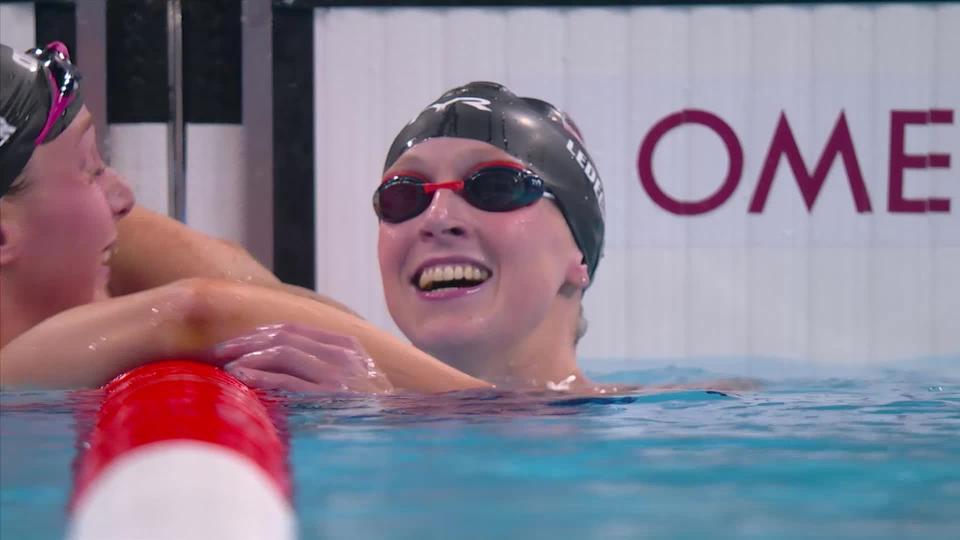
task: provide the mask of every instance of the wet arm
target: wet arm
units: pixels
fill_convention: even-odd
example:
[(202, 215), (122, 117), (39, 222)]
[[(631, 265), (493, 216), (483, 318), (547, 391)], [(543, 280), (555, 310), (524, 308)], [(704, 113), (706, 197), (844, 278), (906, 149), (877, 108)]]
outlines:
[(191, 353), (177, 345), (186, 342), (182, 332), (191, 310), (189, 289), (176, 284), (122, 297), (80, 306), (57, 314), (17, 337), (0, 350), (0, 385), (4, 388), (66, 388), (99, 386), (114, 376), (148, 361), (174, 357), (178, 352)]
[(208, 279), (192, 279), (179, 281), (163, 287), (74, 308), (49, 319), (15, 339), (0, 351), (0, 386), (47, 388), (92, 387), (100, 385), (119, 373), (153, 360), (183, 357), (204, 358), (204, 351), (225, 340), (246, 333), (261, 325), (282, 322), (292, 322), (356, 337), (397, 388), (423, 392), (437, 392), (490, 386), (442, 363), (410, 345), (356, 317), (324, 304), (270, 289)]
[(128, 294), (167, 284), (180, 279), (195, 277), (205, 277), (263, 285), (279, 285), (280, 281), (239, 245), (212, 237), (190, 228), (175, 220), (137, 205), (131, 212), (118, 223), (118, 250), (111, 261), (111, 292), (115, 295)]
[(145, 290), (188, 278), (211, 278), (276, 288), (353, 313), (343, 304), (310, 290), (283, 283), (239, 244), (215, 238), (190, 228), (175, 220), (137, 205), (132, 212), (118, 223), (118, 250), (111, 260), (111, 293), (116, 296)]

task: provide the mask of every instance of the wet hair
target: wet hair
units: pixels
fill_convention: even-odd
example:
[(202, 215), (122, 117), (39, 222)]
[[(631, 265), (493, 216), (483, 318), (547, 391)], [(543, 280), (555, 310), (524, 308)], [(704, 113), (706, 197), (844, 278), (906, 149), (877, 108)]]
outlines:
[(473, 82), (447, 91), (427, 107), (396, 136), (386, 157), (384, 170), (388, 169), (404, 153), (418, 144), (432, 138), (445, 137), (472, 139), (496, 146), (521, 161), (524, 165), (543, 179), (547, 189), (553, 194), (579, 248), (592, 279), (602, 254), (604, 237), (604, 199), (601, 179), (585, 147), (579, 130), (568, 116), (552, 105), (539, 99), (518, 97), (501, 84), (490, 82)]

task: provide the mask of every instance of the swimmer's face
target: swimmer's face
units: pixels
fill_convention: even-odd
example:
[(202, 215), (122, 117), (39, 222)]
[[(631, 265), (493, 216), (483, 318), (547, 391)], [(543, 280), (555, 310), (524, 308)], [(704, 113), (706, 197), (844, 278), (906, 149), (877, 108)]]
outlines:
[[(399, 327), (416, 346), (452, 363), (465, 346), (496, 350), (515, 346), (545, 324), (562, 290), (585, 288), (586, 271), (580, 252), (559, 209), (549, 199), (541, 199), (530, 206), (507, 212), (485, 212), (474, 207), (449, 188), (436, 191), (429, 207), (419, 215), (397, 224), (380, 222), (378, 253), (387, 306)], [(497, 147), (471, 139), (439, 138), (422, 142), (402, 155), (384, 175), (412, 174), (433, 183), (462, 179), (489, 162), (520, 162)], [(431, 280), (442, 276), (446, 266), (465, 278), (458, 286), (431, 290)]]
[(109, 276), (108, 260), (114, 249), (117, 236), (116, 221), (130, 210), (133, 204), (132, 192), (122, 176), (104, 164), (98, 149), (91, 115), (84, 106), (65, 131), (51, 141), (36, 148), (26, 167), (26, 182), (22, 191), (3, 197), (3, 218), (4, 246), (2, 268), (20, 290), (34, 292), (38, 309), (52, 315), (65, 309), (106, 297), (106, 287)]

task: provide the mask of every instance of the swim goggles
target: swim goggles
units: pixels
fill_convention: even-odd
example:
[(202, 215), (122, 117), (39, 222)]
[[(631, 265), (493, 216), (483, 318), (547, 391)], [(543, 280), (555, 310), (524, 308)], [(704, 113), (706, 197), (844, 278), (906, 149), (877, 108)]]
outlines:
[(441, 189), (452, 189), (471, 205), (478, 209), (490, 212), (507, 212), (531, 205), (543, 197), (554, 198), (545, 188), (544, 181), (531, 171), (523, 169), (510, 162), (493, 162), (482, 167), (463, 180), (433, 183), (411, 174), (404, 173), (388, 177), (377, 189), (373, 197), (374, 209), (380, 220), (390, 223), (399, 223), (415, 217), (427, 209), (431, 203), (435, 192)]
[(75, 98), (79, 79), (79, 72), (71, 62), (67, 47), (62, 42), (54, 41), (49, 44), (43, 49), (37, 48), (28, 52), (39, 61), (45, 73), (50, 87), (51, 103), (48, 115), (43, 128), (35, 140), (36, 145), (43, 144), (49, 132), (56, 122)]

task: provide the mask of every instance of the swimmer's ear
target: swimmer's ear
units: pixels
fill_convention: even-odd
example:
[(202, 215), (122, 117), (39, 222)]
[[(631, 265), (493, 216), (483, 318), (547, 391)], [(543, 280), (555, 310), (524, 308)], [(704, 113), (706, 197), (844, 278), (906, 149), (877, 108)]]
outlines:
[(578, 258), (570, 261), (567, 268), (566, 277), (566, 281), (580, 290), (586, 290), (590, 283), (589, 271), (586, 263), (582, 261), (582, 256), (577, 252)]

